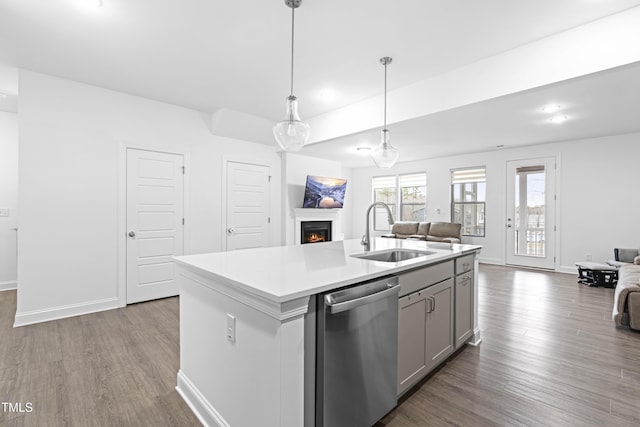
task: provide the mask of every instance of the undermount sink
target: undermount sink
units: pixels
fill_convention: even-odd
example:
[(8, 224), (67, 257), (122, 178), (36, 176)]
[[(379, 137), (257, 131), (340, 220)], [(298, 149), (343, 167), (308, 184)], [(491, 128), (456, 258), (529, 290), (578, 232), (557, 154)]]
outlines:
[(353, 255), (353, 257), (375, 261), (388, 262), (399, 262), (434, 254), (436, 252), (425, 251), (421, 251), (406, 249), (394, 249), (390, 250), (386, 250)]

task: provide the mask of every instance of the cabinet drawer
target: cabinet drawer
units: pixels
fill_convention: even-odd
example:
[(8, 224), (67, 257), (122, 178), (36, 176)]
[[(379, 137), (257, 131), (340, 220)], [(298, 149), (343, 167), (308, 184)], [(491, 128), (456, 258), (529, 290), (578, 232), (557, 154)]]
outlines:
[(464, 256), (460, 257), (455, 260), (455, 270), (456, 274), (461, 274), (461, 273), (469, 271), (473, 269), (474, 259), (474, 254)]
[(417, 291), (428, 286), (435, 284), (452, 277), (454, 272), (454, 265), (453, 260), (451, 260), (406, 273), (399, 275), (399, 282), (401, 287), (400, 296), (406, 295)]

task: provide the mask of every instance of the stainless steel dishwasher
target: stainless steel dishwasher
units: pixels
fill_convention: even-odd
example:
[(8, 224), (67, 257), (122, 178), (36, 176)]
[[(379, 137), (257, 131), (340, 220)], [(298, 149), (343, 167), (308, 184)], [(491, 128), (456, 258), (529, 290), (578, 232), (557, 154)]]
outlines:
[(342, 290), (318, 295), (317, 305), (316, 415), (316, 426), (337, 427), (371, 427), (397, 404), (397, 357), (398, 323), (398, 294), (400, 289), (397, 277), (390, 277), (356, 285)]

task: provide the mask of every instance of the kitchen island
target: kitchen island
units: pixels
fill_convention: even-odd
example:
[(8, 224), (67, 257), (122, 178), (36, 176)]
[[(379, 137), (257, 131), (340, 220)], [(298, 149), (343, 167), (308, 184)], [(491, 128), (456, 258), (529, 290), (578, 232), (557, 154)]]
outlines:
[[(430, 252), (430, 254), (398, 262), (387, 262), (368, 260), (359, 257), (367, 254), (357, 239), (295, 246), (274, 247), (176, 257), (180, 288), (180, 366), (177, 389), (204, 425), (237, 426), (259, 425), (272, 426), (292, 426), (313, 425), (313, 413), (309, 401), (313, 372), (308, 366), (315, 358), (308, 337), (313, 334), (315, 326), (309, 319), (314, 295), (386, 276), (407, 274), (422, 269), (460, 259), (471, 260), (473, 270), (477, 272), (476, 254), (482, 247), (470, 245), (454, 245), (407, 240), (376, 238), (371, 243), (370, 253), (399, 249)], [(470, 330), (463, 338), (463, 342), (479, 342), (479, 330), (477, 324), (477, 293), (473, 291)]]

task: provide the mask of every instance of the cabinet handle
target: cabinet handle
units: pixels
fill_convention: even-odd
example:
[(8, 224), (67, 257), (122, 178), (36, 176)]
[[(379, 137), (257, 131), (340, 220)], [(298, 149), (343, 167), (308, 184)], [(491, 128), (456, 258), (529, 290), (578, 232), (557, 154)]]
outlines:
[(431, 312), (434, 312), (436, 309), (436, 302), (435, 297), (431, 296), (433, 297), (428, 298), (432, 301), (432, 308)]
[(433, 311), (432, 308), (432, 304), (431, 297), (427, 298), (428, 305), (427, 310), (427, 314), (431, 313)]
[(463, 263), (463, 269), (466, 269), (470, 267), (470, 263)]

